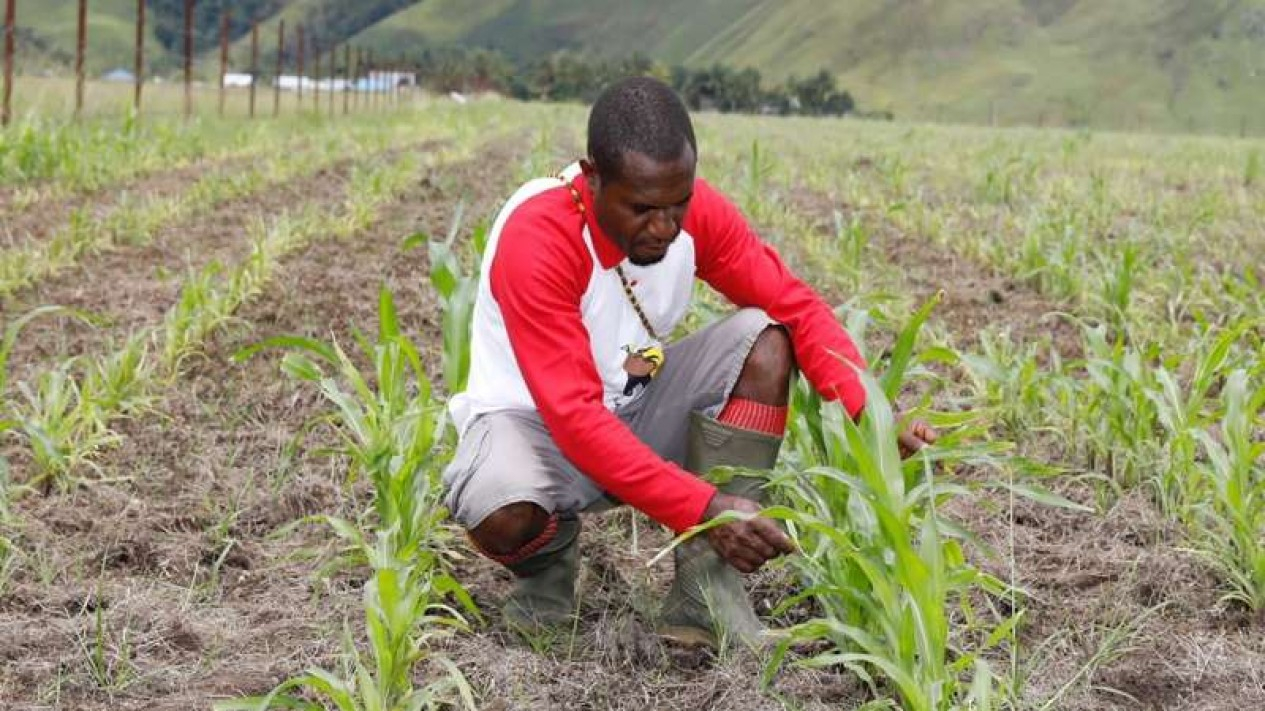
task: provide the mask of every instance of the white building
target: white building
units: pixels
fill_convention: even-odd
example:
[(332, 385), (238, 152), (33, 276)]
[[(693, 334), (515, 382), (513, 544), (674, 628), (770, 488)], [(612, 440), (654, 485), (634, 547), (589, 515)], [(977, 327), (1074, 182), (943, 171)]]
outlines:
[(227, 88), (242, 87), (242, 88), (249, 87), (254, 83), (254, 76), (248, 73), (244, 73), (226, 72), (222, 78), (222, 85)]

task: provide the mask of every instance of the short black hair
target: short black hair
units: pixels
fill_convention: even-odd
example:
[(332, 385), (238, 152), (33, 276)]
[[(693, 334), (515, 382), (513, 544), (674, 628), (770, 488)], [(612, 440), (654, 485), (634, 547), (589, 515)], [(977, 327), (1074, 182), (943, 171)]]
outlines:
[(687, 143), (697, 157), (697, 146), (691, 120), (684, 104), (671, 87), (652, 77), (638, 76), (620, 80), (605, 89), (593, 105), (588, 120), (588, 154), (603, 180), (618, 180), (623, 155), (628, 152), (637, 152), (657, 161), (673, 161), (681, 156)]

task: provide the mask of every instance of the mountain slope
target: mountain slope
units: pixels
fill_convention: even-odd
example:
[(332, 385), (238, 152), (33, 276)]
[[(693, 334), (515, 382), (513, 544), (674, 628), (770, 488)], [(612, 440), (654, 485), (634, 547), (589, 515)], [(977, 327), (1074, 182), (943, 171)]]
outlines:
[[(265, 68), (273, 64), (277, 21), (284, 17), (291, 40), (295, 23), (302, 21), (324, 46), (348, 40), (391, 58), (439, 45), (494, 47), (517, 59), (531, 59), (565, 48), (621, 58), (637, 51), (663, 62), (702, 66), (717, 62), (759, 68), (769, 82), (829, 68), (866, 109), (889, 109), (906, 118), (979, 122), (1068, 124), (1121, 128), (1143, 127), (1265, 133), (1265, 0), (774, 0), (646, 0), (636, 3), (613, 0), (253, 0), (250, 5), (270, 14), (261, 26), (261, 50)], [(129, 63), (131, 0), (93, 0), (93, 67)], [(44, 0), (20, 22), (73, 51), (73, 0)], [(166, 23), (176, 22), (174, 0), (152, 0)], [(249, 42), (238, 28), (233, 57), (243, 65)], [(202, 1), (199, 13), (214, 13), (213, 0)]]

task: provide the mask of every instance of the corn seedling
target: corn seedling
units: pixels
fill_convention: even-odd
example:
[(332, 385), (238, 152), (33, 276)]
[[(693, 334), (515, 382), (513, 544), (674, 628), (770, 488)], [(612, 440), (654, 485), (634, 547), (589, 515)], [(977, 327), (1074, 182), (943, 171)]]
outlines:
[(1210, 501), (1195, 513), (1195, 533), (1198, 544), (1223, 572), (1231, 588), (1223, 599), (1238, 602), (1255, 611), (1265, 609), (1265, 443), (1260, 440), (1259, 434), (1265, 426), (1265, 387), (1250, 387), (1248, 373), (1237, 369), (1228, 378), (1223, 391), (1225, 414), (1218, 432), (1199, 430), (1196, 435), (1207, 460), (1197, 468), (1211, 493)]
[(427, 244), (430, 267), (430, 281), (439, 296), (442, 308), (443, 359), (444, 385), (447, 392), (453, 393), (465, 390), (470, 364), (470, 347), (474, 305), (479, 283), (478, 263), (487, 239), (486, 224), (477, 225), (472, 236), (473, 267), (465, 266), (457, 246), (465, 205), (458, 204), (447, 234), (443, 240), (436, 240), (423, 233), (415, 234), (405, 239), (403, 248), (408, 249), (423, 243)]
[[(802, 553), (791, 560), (805, 582), (805, 590), (784, 604), (783, 609), (811, 596), (823, 612), (818, 618), (790, 627), (769, 664), (769, 675), (780, 665), (792, 645), (803, 642), (827, 642), (828, 650), (796, 663), (809, 667), (844, 666), (873, 685), (877, 676), (891, 684), (905, 709), (917, 711), (965, 707), (992, 708), (996, 703), (993, 673), (977, 649), (955, 648), (949, 637), (949, 607), (977, 590), (999, 596), (1008, 592), (1006, 584), (968, 565), (958, 540), (947, 535), (936, 508), (964, 488), (934, 479), (931, 459), (916, 459), (903, 466), (896, 448), (897, 423), (878, 382), (864, 372), (868, 402), (859, 423), (854, 423), (836, 403), (820, 403), (807, 428), (817, 430), (826, 455), (818, 466), (780, 475), (773, 484), (789, 504), (765, 512), (785, 520)], [(985, 648), (1001, 643), (1018, 620), (1017, 614), (993, 630), (983, 630)]]
[(355, 340), (372, 369), (363, 373), (340, 346), (297, 336), (278, 337), (238, 353), (241, 359), (265, 347), (289, 348), (282, 362), (283, 371), (301, 382), (314, 383), (335, 409), (328, 417), (343, 442), (339, 452), (351, 462), (350, 477), (368, 477), (374, 485), (375, 534), (371, 540), (354, 522), (321, 516), (374, 571), (365, 589), (366, 624), (373, 666), (356, 653), (353, 660), (355, 675), (346, 680), (316, 669), (280, 685), (270, 696), (217, 706), (222, 709), (319, 708), (287, 695), (292, 689), (309, 688), (329, 698), (340, 711), (441, 708), (452, 703), (454, 695), (469, 709), (474, 703), (463, 677), (445, 658), (432, 658), (449, 670), (447, 677), (419, 689), (413, 686), (411, 668), (427, 655), (426, 643), (440, 629), (465, 625), (460, 613), (440, 602), (444, 596), (453, 595), (469, 613), (478, 615), (474, 602), (454, 578), (442, 570), (442, 549), (447, 533), (440, 525), (446, 512), (440, 504), (435, 452), (441, 430), (442, 404), (434, 399), (415, 344), (401, 332), (391, 294), (383, 287), (379, 297), (379, 329), (375, 342), (358, 333)]

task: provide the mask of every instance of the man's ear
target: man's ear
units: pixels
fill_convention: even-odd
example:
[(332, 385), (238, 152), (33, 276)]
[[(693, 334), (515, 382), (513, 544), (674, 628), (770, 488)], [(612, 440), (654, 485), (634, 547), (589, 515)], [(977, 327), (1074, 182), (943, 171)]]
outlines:
[(583, 174), (591, 192), (595, 194), (599, 191), (601, 183), (599, 174), (594, 163), (588, 158), (584, 158), (579, 161), (582, 173)]

